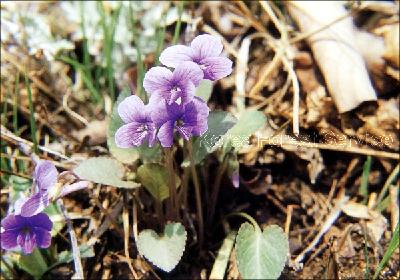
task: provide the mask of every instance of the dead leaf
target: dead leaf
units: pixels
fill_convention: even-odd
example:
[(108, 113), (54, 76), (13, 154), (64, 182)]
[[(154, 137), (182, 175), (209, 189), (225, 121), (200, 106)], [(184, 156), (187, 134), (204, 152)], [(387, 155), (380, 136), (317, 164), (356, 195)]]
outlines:
[(89, 137), (89, 144), (92, 145), (98, 145), (103, 143), (106, 142), (107, 136), (107, 125), (108, 121), (106, 119), (104, 120), (96, 120), (92, 121), (84, 128), (80, 130), (74, 131), (73, 130), (72, 135), (78, 139), (79, 141), (83, 141), (84, 137)]

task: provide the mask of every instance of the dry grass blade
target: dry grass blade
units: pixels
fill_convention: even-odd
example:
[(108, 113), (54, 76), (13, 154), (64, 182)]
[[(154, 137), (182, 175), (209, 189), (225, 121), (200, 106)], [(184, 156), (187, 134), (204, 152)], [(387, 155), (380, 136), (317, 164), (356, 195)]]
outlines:
[(302, 262), (306, 254), (313, 250), (316, 245), (317, 245), (321, 238), (329, 229), (335, 222), (339, 216), (342, 211), (342, 208), (349, 199), (350, 198), (343, 193), (345, 192), (340, 192), (339, 195), (338, 199), (335, 206), (326, 218), (320, 229), (318, 233), (309, 245), (296, 257), (294, 261), (292, 261), (292, 266), (296, 268), (301, 268), (302, 266), (301, 262)]
[(129, 254), (129, 213), (127, 208), (125, 206), (123, 209), (122, 219), (123, 218), (124, 238), (124, 251), (127, 263), (131, 272), (135, 279), (138, 279), (138, 276), (133, 267), (131, 263), (131, 260)]
[(83, 267), (82, 266), (80, 251), (75, 233), (74, 229), (73, 229), (71, 221), (65, 208), (62, 201), (58, 200), (57, 202), (62, 212), (64, 217), (67, 224), (68, 230), (70, 237), (71, 242), (73, 259), (74, 263), (75, 273), (73, 277), (72, 275), (72, 279), (84, 279)]

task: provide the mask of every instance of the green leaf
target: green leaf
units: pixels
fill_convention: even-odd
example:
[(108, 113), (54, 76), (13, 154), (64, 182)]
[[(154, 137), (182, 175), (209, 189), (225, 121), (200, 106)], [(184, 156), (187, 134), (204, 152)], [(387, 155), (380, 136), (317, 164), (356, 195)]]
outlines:
[(204, 79), (200, 82), (200, 83), (198, 87), (196, 89), (195, 95), (201, 98), (203, 101), (208, 102), (208, 101), (211, 96), (213, 88), (213, 84), (212, 81)]
[(369, 195), (368, 194), (368, 178), (370, 173), (371, 167), (372, 157), (370, 156), (368, 156), (366, 162), (364, 163), (362, 176), (361, 179), (361, 183), (359, 189), (359, 194), (363, 196), (363, 203), (366, 204)]
[(31, 275), (36, 279), (40, 279), (45, 272), (47, 271), (48, 267), (46, 262), (42, 254), (39, 249), (35, 248), (31, 254), (27, 255), (25, 255), (21, 254), (17, 256), (17, 263), (20, 268), (25, 271)]
[(285, 265), (285, 264), (289, 250), (289, 245), (286, 236), (280, 227), (275, 225), (267, 226), (262, 232), (259, 227), (256, 228), (248, 222), (241, 224), (236, 240), (237, 265), (242, 278), (245, 279), (277, 279), (280, 275)]
[(137, 241), (137, 246), (140, 254), (145, 257), (156, 266), (164, 271), (169, 272), (176, 267), (182, 257), (185, 247), (187, 237), (187, 233), (184, 227), (181, 223), (171, 223), (166, 225), (162, 236), (159, 236), (155, 231), (147, 229), (140, 232)]
[(392, 238), (384, 255), (377, 268), (373, 277), (373, 279), (377, 279), (381, 271), (386, 265), (389, 260), (392, 256), (395, 251), (395, 250), (399, 248), (399, 223), (397, 223), (397, 225), (393, 234)]
[[(52, 230), (51, 231), (51, 235), (52, 237), (56, 236), (59, 231), (64, 227), (65, 223), (60, 207), (55, 203), (51, 203), (44, 211), (49, 217), (53, 222)], [(59, 218), (62, 217), (62, 219)]]
[(130, 164), (135, 162), (140, 158), (144, 162), (159, 162), (161, 158), (161, 150), (159, 145), (154, 146), (153, 148), (148, 147), (146, 143), (140, 147), (134, 148), (120, 148), (116, 146), (115, 139), (115, 134), (118, 129), (124, 124), (118, 113), (118, 105), (127, 97), (131, 95), (129, 88), (125, 88), (120, 94), (117, 100), (114, 105), (109, 124), (107, 141), (108, 147), (112, 155), (122, 163)]
[[(137, 173), (139, 180), (142, 184), (153, 196), (156, 199), (160, 202), (169, 197), (169, 188), (168, 184), (170, 175), (165, 167), (161, 165), (157, 164), (145, 164), (138, 167)], [(176, 187), (180, 186), (180, 180), (179, 176), (175, 174)]]
[(215, 150), (222, 145), (222, 139), (228, 130), (234, 126), (237, 120), (233, 115), (227, 112), (221, 111), (215, 111), (211, 112), (208, 118), (208, 128), (207, 132), (200, 137), (195, 140), (193, 144), (193, 156), (196, 164), (201, 162), (207, 154), (211, 153)]
[(83, 161), (74, 169), (74, 173), (80, 177), (81, 179), (90, 181), (101, 184), (115, 186), (115, 187), (132, 189), (140, 186), (134, 182), (123, 181), (122, 178), (124, 175), (124, 168), (122, 164), (116, 160), (111, 158), (105, 157), (98, 157), (96, 158), (92, 158)]
[[(64, 263), (68, 263), (72, 261), (73, 261), (73, 255), (71, 251), (67, 250), (63, 251), (58, 254), (57, 261), (47, 268), (50, 270), (59, 265)], [(94, 251), (93, 246), (87, 245), (88, 244), (83, 244), (79, 246), (80, 254), (81, 258), (89, 258), (94, 256), (95, 255)]]
[[(94, 256), (95, 255), (94, 253), (93, 246), (90, 246), (86, 244), (82, 244), (84, 245), (79, 246), (80, 254), (81, 258), (89, 258)], [(73, 255), (71, 251), (67, 250), (60, 252), (58, 256), (57, 263), (58, 264), (64, 263), (68, 263), (72, 261), (73, 259)]]
[(266, 121), (266, 118), (263, 112), (258, 111), (254, 110), (246, 110), (240, 115), (239, 119), (235, 125), (228, 131), (227, 135), (228, 139), (225, 143), (226, 150), (232, 147), (236, 150), (239, 150), (248, 143), (249, 137), (258, 130), (263, 127)]

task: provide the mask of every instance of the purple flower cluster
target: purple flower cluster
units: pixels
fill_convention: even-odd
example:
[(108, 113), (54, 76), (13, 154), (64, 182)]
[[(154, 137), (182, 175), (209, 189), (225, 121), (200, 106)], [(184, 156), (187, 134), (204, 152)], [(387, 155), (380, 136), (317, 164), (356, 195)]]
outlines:
[(35, 192), (29, 197), (22, 197), (14, 203), (14, 213), (7, 216), (1, 221), (2, 230), (1, 233), (1, 248), (9, 250), (19, 246), (24, 254), (30, 254), (35, 247), (45, 248), (49, 247), (51, 240), (51, 236), (50, 232), (52, 228), (52, 223), (47, 214), (42, 211), (49, 205), (51, 199), (59, 198), (74, 191), (87, 188), (89, 181), (80, 181), (73, 184), (65, 185), (59, 194), (54, 194), (57, 190), (56, 185), (59, 174), (53, 163), (45, 160), (39, 160), (35, 168), (33, 175)]
[(177, 45), (169, 47), (160, 54), (160, 62), (169, 67), (174, 68), (173, 72), (165, 67), (153, 67), (145, 74), (143, 87), (150, 96), (150, 101), (146, 106), (138, 96), (129, 96), (118, 105), (118, 112), (124, 123), (117, 131), (115, 135), (116, 145), (121, 148), (137, 147), (146, 142), (151, 148), (158, 139), (162, 147), (172, 147), (175, 130), (183, 139), (188, 140), (193, 136), (200, 136), (206, 132), (208, 128), (207, 122), (209, 113), (209, 109), (206, 103), (195, 95), (196, 88), (202, 79), (215, 81), (227, 76), (232, 72), (232, 61), (221, 55), (223, 47), (221, 40), (217, 37), (205, 34), (197, 36), (191, 43), (190, 47), (182, 45)]

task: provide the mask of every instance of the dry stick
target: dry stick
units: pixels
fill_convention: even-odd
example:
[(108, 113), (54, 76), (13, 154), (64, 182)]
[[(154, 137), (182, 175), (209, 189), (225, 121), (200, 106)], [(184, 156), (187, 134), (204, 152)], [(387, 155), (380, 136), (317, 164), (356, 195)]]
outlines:
[(132, 206), (133, 224), (132, 226), (133, 234), (135, 242), (137, 242), (138, 238), (138, 214), (137, 203), (135, 199), (136, 199), (137, 195), (137, 190), (135, 190), (134, 198), (132, 200), (133, 208)]
[(123, 210), (123, 216), (122, 214), (123, 219), (124, 239), (124, 254), (125, 252), (126, 261), (130, 270), (132, 274), (135, 279), (138, 279), (138, 276), (133, 267), (131, 263), (131, 261), (129, 253), (129, 246), (128, 248), (129, 240), (129, 213), (126, 207), (124, 207)]
[(3, 174), (12, 175), (27, 179), (32, 179), (32, 177), (28, 175), (23, 174), (16, 172), (11, 171), (2, 169), (0, 169), (0, 173), (1, 175)]
[(383, 158), (398, 159), (399, 155), (395, 153), (388, 152), (382, 151), (377, 151), (369, 149), (365, 149), (356, 147), (338, 147), (339, 145), (320, 143), (307, 142), (299, 141), (284, 141), (276, 142), (272, 140), (267, 138), (268, 139), (259, 139), (258, 145), (261, 147), (266, 145), (279, 146), (283, 146), (287, 145), (292, 146), (297, 146), (311, 148), (315, 148), (319, 149), (336, 151), (343, 152), (374, 156), (374, 157)]
[(343, 191), (340, 195), (339, 193), (339, 198), (334, 208), (328, 216), (322, 226), (320, 230), (313, 240), (295, 259), (292, 263), (292, 267), (293, 265), (296, 269), (297, 268), (301, 267), (301, 263), (307, 253), (309, 253), (316, 246), (320, 239), (329, 229), (339, 216), (342, 210), (343, 205), (349, 200), (349, 197), (344, 195)]
[(68, 230), (70, 237), (72, 248), (73, 261), (74, 261), (75, 274), (72, 278), (79, 279), (84, 279), (83, 269), (82, 267), (80, 251), (78, 245), (77, 240), (71, 221), (63, 204), (62, 200), (58, 200), (57, 203), (59, 206), (62, 212), (64, 217), (67, 224)]
[(217, 174), (212, 190), (211, 197), (211, 204), (209, 209), (208, 218), (208, 223), (211, 224), (215, 213), (215, 209), (217, 200), (218, 197), (221, 184), (222, 178), (226, 170), (228, 165), (227, 157), (225, 154), (222, 164), (218, 167)]
[(71, 94), (71, 92), (69, 89), (66, 94), (63, 97), (62, 101), (62, 105), (66, 113), (67, 113), (73, 117), (78, 120), (86, 126), (89, 124), (89, 121), (88, 121), (82, 116), (77, 113), (68, 107), (68, 100)]
[(264, 83), (275, 68), (279, 67), (280, 63), (281, 60), (284, 53), (282, 49), (280, 49), (278, 53), (275, 53), (275, 55), (273, 59), (270, 64), (266, 67), (261, 76), (257, 82), (251, 89), (248, 95), (250, 97), (254, 96), (257, 93), (264, 87)]
[[(11, 140), (13, 142), (18, 145), (27, 146), (30, 148), (33, 147), (33, 143), (29, 141), (17, 136), (10, 131), (5, 126), (1, 125), (0, 135)], [(62, 154), (52, 150), (46, 147), (38, 145), (38, 149), (42, 151), (56, 156), (62, 159), (70, 161), (74, 161), (68, 157)]]
[(188, 140), (188, 149), (190, 161), (190, 165), (192, 176), (193, 181), (195, 189), (196, 205), (198, 221), (199, 233), (199, 247), (202, 248), (204, 233), (203, 217), (202, 204), (200, 188), (200, 185), (198, 177), (196, 170), (195, 162), (193, 157), (192, 140)]

